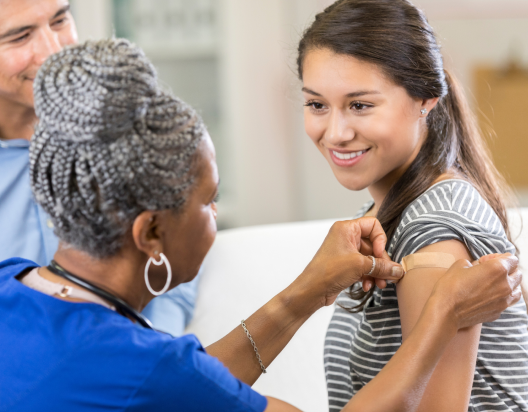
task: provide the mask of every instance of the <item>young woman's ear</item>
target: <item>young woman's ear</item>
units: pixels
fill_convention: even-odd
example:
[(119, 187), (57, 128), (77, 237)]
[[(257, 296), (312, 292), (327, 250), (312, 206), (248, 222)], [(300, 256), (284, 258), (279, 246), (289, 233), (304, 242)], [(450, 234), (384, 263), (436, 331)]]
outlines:
[(436, 106), (439, 100), (438, 96), (437, 98), (425, 99), (422, 100), (421, 109), (421, 113), (423, 117), (426, 117), (428, 113), (430, 113)]

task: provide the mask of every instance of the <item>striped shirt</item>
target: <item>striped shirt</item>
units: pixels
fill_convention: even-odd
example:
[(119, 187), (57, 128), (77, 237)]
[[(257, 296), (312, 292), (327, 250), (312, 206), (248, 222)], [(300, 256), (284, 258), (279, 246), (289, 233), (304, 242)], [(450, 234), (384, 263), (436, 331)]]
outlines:
[[(398, 227), (389, 244), (388, 253), (394, 261), (401, 262), (402, 258), (436, 242), (455, 239), (465, 243), (474, 259), (490, 253), (515, 253), (515, 248), (508, 240), (498, 217), (473, 186), (463, 180), (451, 179), (435, 184), (405, 209)], [(330, 411), (340, 411), (352, 397), (382, 369), (401, 345), (402, 339), (398, 304), (394, 284), (382, 290), (377, 289), (361, 313), (353, 314), (337, 306), (328, 329), (325, 342), (324, 357)], [(481, 334), (469, 407), (468, 411), (528, 411), (528, 316), (525, 302), (521, 301), (506, 310), (496, 321), (483, 324)], [(337, 303), (345, 307), (353, 307), (356, 303), (343, 292), (338, 298)], [(363, 216), (371, 207), (374, 202), (368, 202), (355, 217)]]

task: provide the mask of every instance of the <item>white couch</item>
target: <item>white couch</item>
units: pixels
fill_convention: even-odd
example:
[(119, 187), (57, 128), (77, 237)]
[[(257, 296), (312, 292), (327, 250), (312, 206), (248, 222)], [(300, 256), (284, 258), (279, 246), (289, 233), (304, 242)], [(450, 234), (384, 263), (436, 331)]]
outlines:
[[(239, 321), (246, 318), (292, 282), (302, 271), (319, 248), (334, 220), (324, 220), (243, 228), (219, 232), (214, 245), (205, 261), (194, 318), (186, 332), (196, 334), (205, 347), (241, 325)], [(307, 412), (328, 410), (323, 361), (323, 348), (325, 332), (334, 308), (328, 307), (319, 311), (307, 321), (268, 369), (268, 373), (260, 378), (254, 386), (258, 392), (284, 400)], [(522, 258), (524, 250), (528, 252), (528, 230), (521, 231), (521, 214), (528, 222), (528, 209), (521, 209), (520, 212), (510, 212), (510, 219)]]

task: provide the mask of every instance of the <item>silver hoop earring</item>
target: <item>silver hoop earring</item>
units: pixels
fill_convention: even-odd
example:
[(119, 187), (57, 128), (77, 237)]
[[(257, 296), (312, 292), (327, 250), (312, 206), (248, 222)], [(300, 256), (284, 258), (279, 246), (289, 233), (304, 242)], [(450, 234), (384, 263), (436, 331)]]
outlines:
[(427, 114), (427, 108), (426, 110), (425, 108), (421, 110), (421, 114), (423, 115)]
[[(151, 257), (149, 259), (146, 265), (144, 273), (145, 281), (147, 287), (150, 293), (154, 295), (154, 296), (158, 296), (164, 294), (168, 289), (170, 285), (172, 278), (172, 271), (171, 266), (168, 260), (164, 254), (160, 252), (160, 261), (157, 261)], [(167, 279), (166, 283), (163, 288), (163, 289), (158, 292), (154, 291), (150, 284), (148, 271), (151, 263), (157, 266), (159, 266), (165, 263), (167, 270)]]

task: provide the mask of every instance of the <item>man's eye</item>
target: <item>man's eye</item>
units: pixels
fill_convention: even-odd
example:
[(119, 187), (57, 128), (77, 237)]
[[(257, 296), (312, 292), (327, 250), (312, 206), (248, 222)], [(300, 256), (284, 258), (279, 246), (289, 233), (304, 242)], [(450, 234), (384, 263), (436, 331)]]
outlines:
[(53, 26), (60, 25), (66, 22), (67, 18), (65, 17), (63, 18), (62, 18), (52, 23)]
[(21, 42), (29, 37), (30, 34), (28, 33), (25, 34), (11, 41), (11, 43), (17, 43)]

